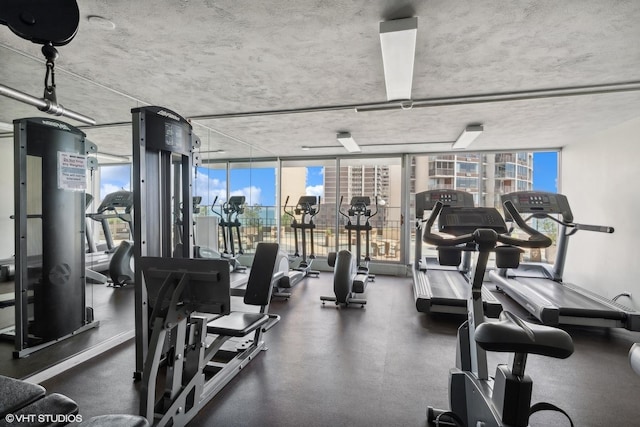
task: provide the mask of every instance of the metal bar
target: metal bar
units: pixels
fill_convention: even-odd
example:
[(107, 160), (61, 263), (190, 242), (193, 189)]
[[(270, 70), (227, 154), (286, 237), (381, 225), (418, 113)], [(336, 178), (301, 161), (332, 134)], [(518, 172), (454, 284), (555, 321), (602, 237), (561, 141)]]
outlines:
[(89, 125), (95, 125), (96, 123), (95, 119), (89, 117), (74, 111), (66, 109), (61, 105), (44, 99), (38, 98), (20, 91), (0, 84), (0, 95), (2, 95), (33, 106), (44, 112), (58, 116), (62, 116), (70, 118)]

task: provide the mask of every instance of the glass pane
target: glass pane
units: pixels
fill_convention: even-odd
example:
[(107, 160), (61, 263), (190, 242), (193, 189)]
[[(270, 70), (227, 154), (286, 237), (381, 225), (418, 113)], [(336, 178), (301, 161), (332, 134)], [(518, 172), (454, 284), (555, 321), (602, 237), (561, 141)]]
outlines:
[[(298, 234), (297, 249), (294, 231), (290, 226), (294, 216), (300, 224), (302, 218), (301, 214), (296, 214), (294, 209), (298, 203), (299, 199), (304, 196), (318, 196), (320, 204), (318, 211), (312, 220), (315, 225), (313, 232), (313, 244), (311, 240), (311, 234), (306, 230), (305, 245), (306, 256), (312, 255), (326, 257), (328, 253), (336, 250), (335, 230), (336, 216), (336, 185), (335, 160), (308, 160), (306, 161), (286, 161), (282, 162), (280, 195), (282, 202), (280, 239), (281, 247), (290, 254), (298, 253), (301, 261), (303, 257), (302, 236)], [(309, 217), (305, 216), (305, 222), (309, 224)], [(285, 213), (285, 203), (288, 214)]]
[(277, 238), (275, 233), (276, 221), (276, 162), (250, 162), (246, 163), (230, 163), (230, 197), (240, 196), (245, 198), (245, 207), (243, 212), (237, 216), (241, 224), (241, 236), (239, 245), (244, 253), (253, 253), (257, 244), (261, 242), (275, 242)]
[[(347, 159), (341, 161), (339, 170), (340, 182), (337, 194), (343, 200), (341, 211), (347, 215), (350, 209), (350, 204), (354, 197), (364, 196), (370, 198), (369, 212), (365, 215), (360, 216), (360, 225), (369, 222), (372, 228), (369, 234), (370, 244), (368, 249), (366, 243), (366, 232), (361, 232), (361, 259), (368, 254), (372, 260), (394, 261), (399, 262), (402, 256), (401, 223), (402, 166), (400, 157), (392, 158), (362, 159)], [(343, 227), (347, 224), (348, 218), (342, 214), (339, 232), (339, 249), (349, 249), (356, 252), (357, 237), (354, 230), (351, 234)], [(358, 215), (350, 215), (351, 224), (356, 224), (358, 220)], [(335, 168), (327, 170), (326, 175), (336, 174)]]
[[(502, 211), (501, 195), (516, 191), (539, 190), (553, 192), (557, 192), (557, 181), (558, 159), (557, 152), (504, 152), (485, 154), (470, 153), (458, 154), (413, 156), (410, 161), (411, 175), (409, 184), (412, 196), (410, 202), (412, 213), (415, 208), (415, 199), (413, 195), (419, 192), (435, 189), (452, 189), (466, 191), (472, 193), (477, 206), (492, 206)], [(524, 260), (553, 262), (555, 254), (555, 242), (554, 246), (545, 250), (527, 251), (524, 255)], [(556, 229), (553, 223), (533, 220), (532, 225), (540, 227), (554, 239)], [(411, 253), (414, 254), (415, 240), (415, 215), (412, 215)], [(427, 255), (436, 255), (428, 252), (430, 248), (423, 248)]]
[[(131, 191), (131, 177), (132, 169), (130, 164), (123, 164), (121, 165), (101, 165), (99, 168), (100, 173), (99, 192), (99, 200), (94, 199), (92, 204), (87, 206), (87, 210), (95, 213), (102, 201), (110, 194), (123, 190)], [(131, 230), (126, 222), (115, 218), (111, 218), (106, 221), (113, 241), (108, 243), (104, 229), (105, 224), (99, 222), (91, 221), (90, 224), (96, 244), (97, 251), (108, 250), (108, 245), (113, 244), (113, 247), (117, 247), (123, 240), (132, 240)], [(123, 208), (119, 212), (124, 213)]]

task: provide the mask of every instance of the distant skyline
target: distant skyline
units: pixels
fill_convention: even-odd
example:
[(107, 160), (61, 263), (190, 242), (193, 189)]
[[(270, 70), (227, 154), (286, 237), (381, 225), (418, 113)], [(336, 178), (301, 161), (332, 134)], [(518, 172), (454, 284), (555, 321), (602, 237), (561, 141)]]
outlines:
[[(263, 168), (255, 167), (244, 169), (232, 168), (230, 172), (231, 186), (231, 195), (245, 195), (247, 205), (275, 206), (276, 201), (276, 175), (274, 167)], [(220, 200), (225, 199), (226, 187), (226, 171), (222, 169), (212, 169), (200, 167), (194, 175), (194, 194), (203, 197), (202, 205), (210, 205), (217, 195)], [(557, 192), (557, 170), (558, 152), (535, 152), (533, 156), (533, 190)], [(103, 166), (101, 172), (100, 199), (104, 199), (106, 195), (114, 191), (131, 189), (130, 175), (131, 165)], [(307, 195), (315, 195), (323, 197), (324, 166), (308, 166), (305, 185)]]

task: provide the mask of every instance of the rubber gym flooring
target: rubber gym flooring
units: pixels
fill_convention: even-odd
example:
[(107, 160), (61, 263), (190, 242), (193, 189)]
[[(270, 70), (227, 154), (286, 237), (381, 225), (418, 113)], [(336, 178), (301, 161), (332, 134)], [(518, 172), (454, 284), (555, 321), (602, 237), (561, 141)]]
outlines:
[[(456, 327), (465, 319), (459, 316), (427, 315), (415, 311), (411, 278), (378, 276), (367, 288), (365, 308), (338, 309), (331, 305), (322, 306), (319, 296), (332, 294), (332, 274), (323, 272), (319, 279), (309, 278), (294, 288), (291, 300), (273, 300), (270, 311), (281, 315), (282, 321), (265, 335), (269, 350), (259, 355), (189, 424), (195, 426), (337, 426), (426, 426), (426, 406), (447, 407), (448, 369), (454, 364)], [(534, 379), (533, 402), (546, 401), (565, 409), (572, 417), (576, 426), (638, 426), (640, 380), (628, 366), (627, 353), (632, 343), (640, 340), (638, 333), (602, 328), (566, 328), (574, 339), (575, 353), (565, 361), (529, 355), (527, 371)], [(138, 413), (137, 384), (131, 379), (134, 368), (134, 344), (131, 340), (106, 353), (42, 383), (49, 392), (63, 393), (76, 400), (84, 417), (110, 413)], [(133, 315), (133, 288), (114, 289), (95, 286), (96, 317), (102, 319), (101, 330), (113, 332), (130, 329)], [(5, 347), (0, 348), (4, 374), (20, 377), (21, 364), (30, 364), (32, 371), (38, 359), (62, 351), (55, 347), (35, 354), (22, 361), (12, 361)], [(559, 413), (539, 413), (531, 417), (532, 426), (570, 426)], [(64, 344), (66, 348), (74, 346), (73, 339), (87, 342), (100, 339), (97, 330), (83, 333)], [(490, 354), (490, 371), (495, 370), (495, 363), (509, 360), (505, 355)], [(499, 295), (505, 307), (520, 312), (505, 296)]]

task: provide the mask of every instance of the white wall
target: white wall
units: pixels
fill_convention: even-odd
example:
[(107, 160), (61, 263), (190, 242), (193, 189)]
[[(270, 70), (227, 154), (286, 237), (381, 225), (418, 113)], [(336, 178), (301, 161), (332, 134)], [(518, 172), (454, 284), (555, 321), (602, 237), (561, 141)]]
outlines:
[(568, 197), (576, 222), (597, 225), (608, 225), (616, 228), (613, 234), (580, 231), (570, 239), (564, 279), (608, 298), (612, 298), (623, 292), (631, 293), (632, 298), (621, 297), (618, 302), (633, 308), (640, 310), (640, 278), (638, 271), (640, 264), (640, 144), (640, 118), (624, 123), (566, 147), (561, 154), (561, 192)]
[(14, 212), (13, 185), (14, 185), (13, 166), (13, 146), (14, 142), (13, 138), (0, 138), (0, 159), (2, 159), (2, 166), (0, 169), (0, 259), (11, 258), (14, 254), (14, 222), (10, 217)]

